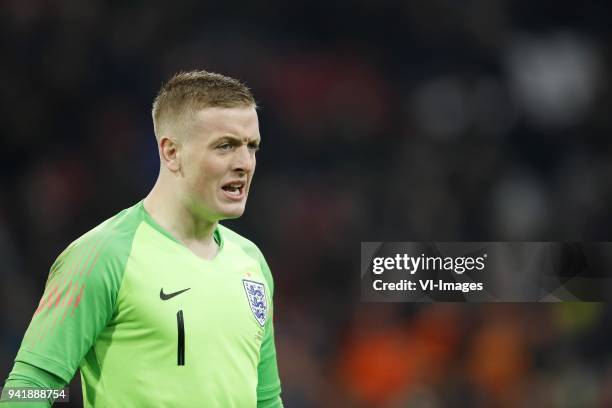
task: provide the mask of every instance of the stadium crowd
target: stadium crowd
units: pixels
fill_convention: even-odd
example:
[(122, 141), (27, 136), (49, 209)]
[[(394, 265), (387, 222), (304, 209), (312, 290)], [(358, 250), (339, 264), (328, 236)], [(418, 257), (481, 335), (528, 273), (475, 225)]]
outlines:
[[(525, 304), (372, 304), (359, 301), (359, 250), (361, 241), (607, 241), (611, 239), (612, 163), (610, 108), (612, 100), (610, 6), (604, 2), (513, 2), (505, 0), (428, 1), (286, 2), (153, 2), (8, 0), (0, 9), (0, 105), (4, 158), (0, 163), (0, 317), (0, 382), (5, 380), (40, 295), (51, 263), (66, 245), (96, 224), (144, 197), (157, 177), (158, 160), (150, 114), (152, 100), (163, 79), (180, 70), (205, 69), (239, 77), (249, 85), (258, 99), (262, 138), (257, 170), (245, 216), (227, 224), (260, 245), (274, 273), (276, 339), (286, 407), (455, 407), (612, 406), (612, 308), (605, 303)], [(79, 406), (79, 388), (72, 386), (72, 406)]]

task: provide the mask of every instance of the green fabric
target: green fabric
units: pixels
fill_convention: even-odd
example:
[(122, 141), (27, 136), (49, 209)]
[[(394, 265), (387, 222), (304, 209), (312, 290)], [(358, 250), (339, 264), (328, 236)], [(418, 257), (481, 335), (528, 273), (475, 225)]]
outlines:
[[(269, 269), (260, 251), (254, 244), (223, 226), (219, 226), (214, 235), (221, 248), (213, 260), (205, 260), (197, 256), (156, 223), (146, 212), (141, 202), (105, 222), (70, 245), (53, 265), (41, 303), (28, 329), (9, 380), (19, 373), (17, 363), (27, 363), (69, 382), (78, 367), (81, 371), (85, 407), (195, 406), (228, 407), (282, 406), (272, 326), (272, 305), (273, 283)], [(266, 306), (265, 321), (256, 319), (246, 290), (249, 285), (264, 289)], [(177, 365), (178, 343), (177, 314), (180, 310), (184, 324), (184, 365)], [(166, 300), (161, 300), (160, 291), (170, 294), (190, 288)]]
[[(41, 369), (22, 362), (16, 362), (10, 377), (3, 390), (3, 396), (8, 399), (7, 391), (11, 388), (24, 387), (36, 387), (40, 389), (58, 389), (63, 388), (65, 382), (60, 378), (48, 372)], [(47, 408), (51, 406), (52, 401), (30, 402), (10, 402), (0, 400), (0, 407), (5, 408)]]

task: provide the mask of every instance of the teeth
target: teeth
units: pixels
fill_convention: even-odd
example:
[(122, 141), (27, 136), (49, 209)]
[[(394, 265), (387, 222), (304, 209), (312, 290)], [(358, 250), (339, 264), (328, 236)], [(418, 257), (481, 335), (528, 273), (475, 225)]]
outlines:
[(235, 185), (231, 185), (227, 187), (226, 191), (231, 194), (234, 195), (239, 195), (240, 193), (240, 187), (236, 187)]
[(223, 191), (224, 190), (228, 193), (235, 196), (239, 196), (241, 193), (241, 191), (244, 186), (242, 183), (237, 183), (233, 184), (229, 184), (223, 187)]

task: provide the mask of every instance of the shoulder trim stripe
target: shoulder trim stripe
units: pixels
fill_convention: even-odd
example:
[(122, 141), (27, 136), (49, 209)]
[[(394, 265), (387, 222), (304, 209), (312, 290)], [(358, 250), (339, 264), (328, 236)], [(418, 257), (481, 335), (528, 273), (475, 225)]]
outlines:
[[(62, 324), (70, 310), (70, 316), (74, 315), (74, 311), (79, 305), (84, 292), (85, 286), (81, 279), (90, 275), (102, 251), (111, 239), (111, 234), (98, 237), (90, 242), (85, 242), (81, 243), (84, 247), (77, 256), (72, 256), (74, 248), (68, 251), (60, 261), (70, 271), (64, 276), (58, 276), (56, 283), (51, 276), (52, 285), (49, 294), (41, 299), (41, 303), (37, 309), (34, 315), (44, 312), (49, 313), (40, 329), (39, 333), (35, 336), (33, 345), (43, 340), (51, 331), (55, 330), (57, 326)], [(58, 269), (54, 267), (54, 271)]]

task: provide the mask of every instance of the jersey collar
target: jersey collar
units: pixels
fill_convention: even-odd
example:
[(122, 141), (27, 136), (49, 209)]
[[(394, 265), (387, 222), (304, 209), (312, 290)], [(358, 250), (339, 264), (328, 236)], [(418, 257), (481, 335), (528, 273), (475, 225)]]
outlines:
[[(168, 231), (158, 224), (149, 214), (144, 207), (143, 200), (141, 200), (137, 205), (139, 211), (146, 222), (159, 232), (168, 238), (182, 246), (185, 245), (181, 242)], [(223, 250), (224, 240), (219, 227), (218, 222), (213, 234), (213, 238), (219, 246), (219, 251)]]

